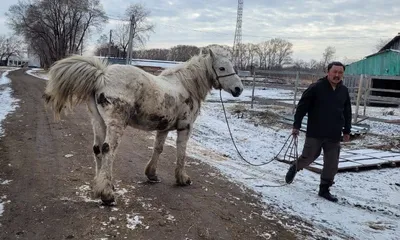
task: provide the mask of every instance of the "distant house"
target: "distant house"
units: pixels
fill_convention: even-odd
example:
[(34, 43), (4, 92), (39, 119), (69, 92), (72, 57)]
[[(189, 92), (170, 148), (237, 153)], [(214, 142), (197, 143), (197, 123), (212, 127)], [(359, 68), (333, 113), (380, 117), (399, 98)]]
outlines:
[(394, 98), (399, 98), (400, 102), (400, 33), (382, 47), (378, 52), (377, 52), (367, 56), (361, 60), (350, 64), (346, 66), (345, 75), (359, 75), (363, 74), (368, 75), (371, 79), (371, 87), (375, 89), (383, 89), (383, 91), (372, 91), (370, 95)]
[(141, 68), (146, 71), (149, 72), (156, 74), (158, 74), (163, 70), (165, 69), (174, 67), (184, 62), (169, 61), (159, 60), (138, 59), (132, 59), (132, 60), (131, 64), (140, 68)]
[(27, 49), (18, 54), (13, 54), (7, 59), (6, 60), (4, 56), (2, 60), (3, 61), (8, 61), (4, 64), (7, 66), (14, 67), (21, 67), (25, 66), (32, 67), (40, 67), (40, 62), (39, 57), (35, 54), (29, 49)]
[[(132, 59), (130, 64), (138, 67), (146, 71), (157, 75), (158, 74), (163, 70), (169, 68), (177, 66), (179, 64), (184, 63), (182, 62), (171, 61), (161, 60), (140, 59)], [(107, 58), (108, 62), (112, 64), (126, 64), (126, 59), (124, 58)], [(98, 57), (101, 58), (105, 58), (107, 57)]]

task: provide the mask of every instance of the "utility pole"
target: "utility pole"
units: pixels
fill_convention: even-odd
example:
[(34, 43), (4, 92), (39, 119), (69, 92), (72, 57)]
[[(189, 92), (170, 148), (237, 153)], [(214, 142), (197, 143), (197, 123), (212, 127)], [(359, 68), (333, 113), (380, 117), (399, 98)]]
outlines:
[(110, 30), (109, 42), (108, 47), (108, 58), (112, 57), (111, 56), (111, 52), (112, 38), (112, 30)]
[(131, 61), (132, 51), (133, 40), (135, 24), (135, 19), (134, 15), (132, 15), (130, 21), (130, 27), (128, 43), (128, 49), (126, 59), (126, 64), (129, 65), (130, 65)]

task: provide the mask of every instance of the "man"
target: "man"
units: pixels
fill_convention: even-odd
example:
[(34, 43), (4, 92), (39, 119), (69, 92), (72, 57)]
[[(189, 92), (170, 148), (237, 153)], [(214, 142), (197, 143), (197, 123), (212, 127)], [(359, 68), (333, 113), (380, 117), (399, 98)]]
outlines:
[(323, 148), (324, 154), (324, 162), (320, 180), (319, 192), (318, 195), (330, 201), (337, 202), (338, 200), (335, 196), (331, 195), (329, 188), (333, 185), (335, 176), (338, 170), (341, 137), (343, 131), (343, 141), (347, 142), (350, 138), (351, 120), (352, 115), (350, 98), (348, 88), (344, 86), (342, 80), (346, 66), (339, 62), (333, 62), (328, 65), (328, 71), (327, 75), (311, 85), (306, 89), (298, 103), (294, 119), (292, 134), (296, 137), (298, 136), (302, 121), (304, 116), (308, 113), (308, 119), (305, 144), (301, 156), (291, 166), (286, 175), (286, 182), (291, 183), (295, 177), (296, 173), (309, 165), (317, 159)]

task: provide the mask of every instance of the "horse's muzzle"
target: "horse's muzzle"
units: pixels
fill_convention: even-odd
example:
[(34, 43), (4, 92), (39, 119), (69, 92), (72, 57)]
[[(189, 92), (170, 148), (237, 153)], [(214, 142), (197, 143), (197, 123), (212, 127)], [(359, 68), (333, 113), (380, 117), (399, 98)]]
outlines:
[(241, 95), (239, 94), (241, 94), (243, 89), (238, 87), (234, 87), (236, 88), (232, 91), (231, 92), (232, 96), (237, 97)]

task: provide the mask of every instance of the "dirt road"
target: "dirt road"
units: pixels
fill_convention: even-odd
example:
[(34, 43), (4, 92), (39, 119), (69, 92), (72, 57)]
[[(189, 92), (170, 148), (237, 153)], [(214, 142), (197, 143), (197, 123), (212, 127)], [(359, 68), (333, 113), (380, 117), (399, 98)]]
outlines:
[(92, 132), (90, 122), (84, 106), (78, 107), (73, 114), (67, 116), (59, 123), (54, 123), (51, 112), (46, 112), (41, 98), (46, 82), (25, 74), (22, 70), (10, 72), (8, 76), (12, 81), (15, 97), (20, 100), (18, 109), (4, 121), (5, 135), (0, 141), (0, 179), (12, 181), (5, 184), (0, 184), (0, 196), (6, 207), (0, 221), (0, 240), (19, 239), (144, 239), (286, 239), (304, 239), (308, 233), (300, 229), (290, 231), (282, 227), (298, 220), (291, 218), (282, 219), (280, 224), (275, 220), (262, 217), (263, 212), (280, 217), (278, 214), (263, 208), (254, 192), (250, 192), (229, 182), (214, 169), (194, 159), (188, 159), (188, 172), (194, 183), (188, 187), (178, 187), (174, 185), (175, 149), (169, 146), (165, 147), (160, 159), (159, 174), (163, 182), (156, 184), (147, 184), (143, 169), (151, 154), (152, 134), (128, 128), (121, 143), (114, 167), (114, 176), (118, 193), (117, 206), (103, 207), (98, 200), (92, 200), (90, 188), (94, 174), (94, 163), (92, 153)]

